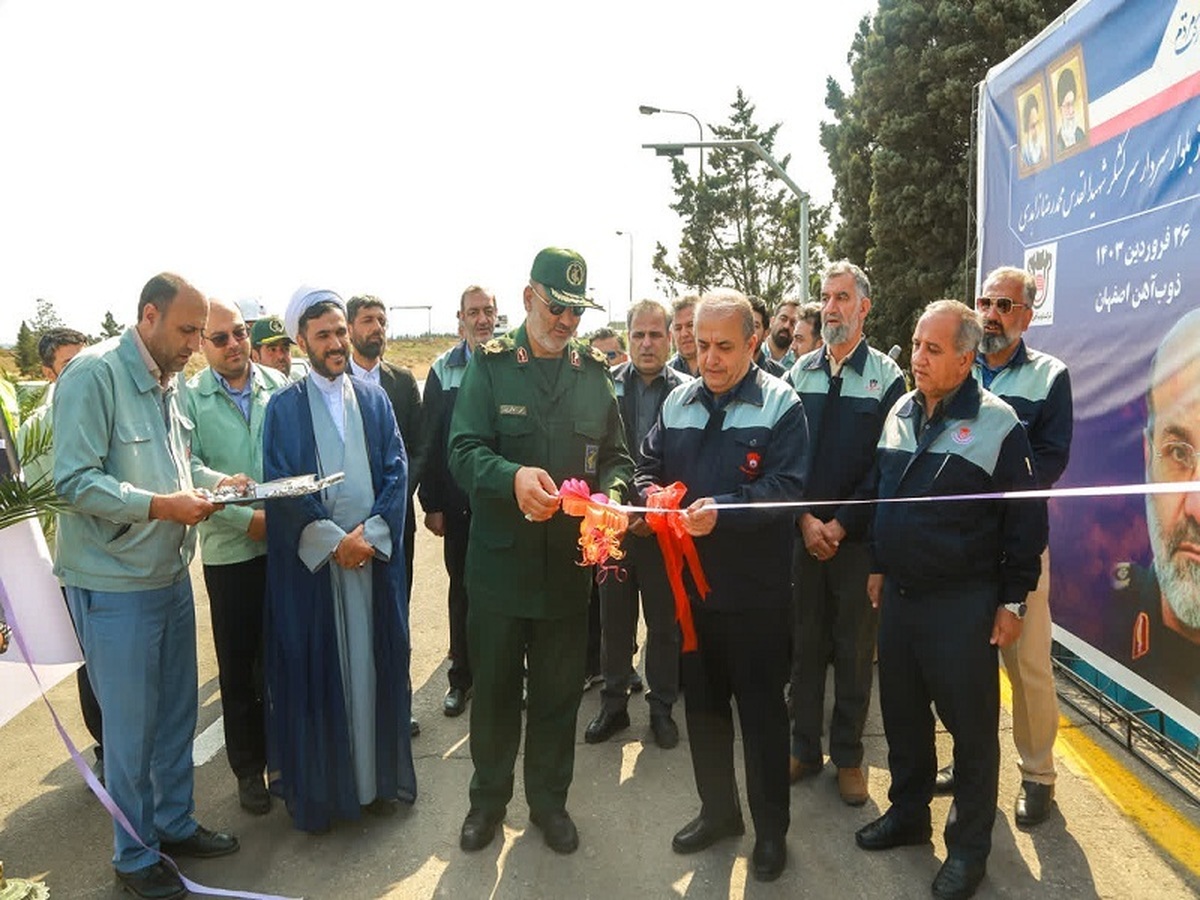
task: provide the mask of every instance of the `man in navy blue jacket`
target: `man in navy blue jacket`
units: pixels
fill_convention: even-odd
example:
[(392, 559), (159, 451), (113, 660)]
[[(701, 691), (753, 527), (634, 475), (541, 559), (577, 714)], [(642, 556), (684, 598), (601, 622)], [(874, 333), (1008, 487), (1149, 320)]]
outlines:
[(679, 853), (699, 852), (722, 838), (744, 833), (733, 762), (732, 699), (736, 699), (743, 740), (748, 798), (757, 836), (752, 859), (755, 878), (766, 881), (777, 878), (786, 864), (785, 836), (789, 825), (788, 723), (782, 688), (788, 676), (790, 596), (791, 509), (718, 509), (722, 503), (797, 501), (803, 496), (807, 429), (801, 401), (790, 387), (752, 364), (757, 349), (751, 305), (736, 291), (723, 291), (704, 296), (696, 311), (696, 337), (701, 378), (672, 390), (644, 443), (636, 472), (636, 487), (644, 497), (654, 485), (685, 483), (683, 525), (694, 541), (711, 590), (703, 600), (688, 582), (699, 650), (684, 655), (685, 709), (694, 773), (702, 805), (700, 815), (675, 835), (672, 846)]
[[(867, 597), (867, 579), (872, 567), (868, 535), (872, 509), (864, 504), (817, 505), (797, 516), (798, 535), (793, 562), (794, 620), (791, 692), (794, 715), (790, 777), (792, 781), (817, 774), (823, 769), (822, 742), (827, 667), (833, 660), (835, 700), (829, 727), (829, 754), (838, 771), (838, 790), (845, 803), (858, 807), (868, 800), (862, 737), (871, 697), (877, 616)], [(823, 275), (822, 294), (824, 345), (802, 356), (786, 376), (803, 401), (812, 445), (807, 474), (806, 500), (835, 500), (860, 497), (870, 489), (876, 446), (885, 417), (906, 389), (902, 371), (888, 356), (868, 346), (862, 330), (871, 305), (869, 280), (860, 268), (845, 260), (832, 264)]]
[(944, 832), (948, 855), (932, 886), (935, 897), (970, 898), (984, 876), (996, 811), (999, 756), (999, 685), (997, 651), (1020, 638), (1027, 594), (1036, 587), (1047, 533), (1045, 505), (1035, 501), (986, 499), (914, 503), (887, 502), (895, 499), (1030, 490), (1036, 486), (1029, 440), (1012, 407), (977, 384), (970, 371), (984, 330), (976, 313), (959, 301), (943, 300), (927, 305), (913, 335), (912, 368), (916, 389), (900, 399), (885, 421), (877, 450), (878, 497), (873, 536), (875, 567), (867, 588), (874, 603), (881, 604), (879, 642), (880, 696), (892, 780), (887, 813), (856, 832), (858, 846), (871, 851), (928, 842), (931, 835), (930, 805), (937, 768), (932, 704), (953, 737), (955, 773), (954, 810)]

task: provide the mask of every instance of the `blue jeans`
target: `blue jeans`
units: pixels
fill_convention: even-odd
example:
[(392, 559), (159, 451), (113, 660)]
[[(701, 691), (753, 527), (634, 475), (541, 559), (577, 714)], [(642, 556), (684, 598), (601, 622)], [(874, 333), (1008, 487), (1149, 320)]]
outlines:
[[(187, 576), (169, 587), (143, 591), (105, 592), (70, 586), (65, 589), (84, 653), (90, 679), (104, 714), (103, 733), (105, 780), (108, 791), (148, 847), (157, 848), (160, 840), (177, 841), (190, 837), (198, 826), (194, 819), (192, 742), (197, 720), (197, 670), (194, 607), (190, 580)], [(156, 863), (157, 858), (114, 822), (114, 868), (129, 873)]]

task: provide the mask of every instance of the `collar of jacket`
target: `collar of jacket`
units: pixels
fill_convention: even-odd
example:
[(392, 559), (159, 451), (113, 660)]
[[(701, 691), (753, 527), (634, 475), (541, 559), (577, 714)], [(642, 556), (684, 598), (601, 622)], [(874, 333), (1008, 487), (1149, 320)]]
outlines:
[[(981, 403), (980, 384), (969, 374), (943, 410), (943, 417), (948, 420), (969, 420), (977, 417)], [(914, 415), (920, 392), (914, 390), (896, 414), (901, 417), (910, 418)]]
[[(724, 408), (735, 402), (744, 402), (759, 406), (763, 406), (763, 394), (760, 378), (768, 376), (753, 362), (748, 371), (741, 381), (729, 392), (730, 396)], [(705, 385), (701, 376), (688, 383), (686, 394), (682, 398), (682, 403), (689, 404), (707, 397), (707, 405), (711, 410), (715, 405), (716, 397)]]

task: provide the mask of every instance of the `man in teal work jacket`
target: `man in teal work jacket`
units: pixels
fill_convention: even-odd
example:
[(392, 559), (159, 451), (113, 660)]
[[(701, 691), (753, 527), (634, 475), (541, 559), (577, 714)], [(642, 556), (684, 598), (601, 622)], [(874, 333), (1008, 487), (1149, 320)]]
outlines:
[(449, 471), (468, 496), (472, 513), (466, 565), (466, 584), (471, 601), (468, 613), (468, 650), (474, 677), (475, 702), (471, 706), (471, 751), (475, 769), (470, 788), (471, 807), (459, 836), (463, 850), (479, 850), (491, 843), (513, 791), (513, 771), (520, 740), (523, 666), (528, 665), (528, 686), (524, 778), (531, 819), (554, 851), (571, 854), (578, 846), (578, 833), (564, 805), (572, 778), (577, 715), (581, 697), (578, 680), (584, 666), (591, 569), (578, 566), (579, 520), (558, 512), (558, 486), (567, 478), (585, 479), (591, 491), (620, 498), (633, 473), (605, 356), (572, 339), (585, 308), (601, 309), (586, 298), (586, 264), (574, 251), (548, 248), (536, 255), (523, 299), (528, 318), (515, 332), (482, 345), (467, 366), (450, 425)]
[(159, 860), (157, 850), (172, 856), (216, 857), (238, 850), (237, 838), (199, 826), (194, 817), (192, 744), (197, 718), (197, 659), (193, 596), (188, 569), (195, 543), (192, 527), (221, 508), (194, 489), (188, 459), (191, 422), (180, 412), (179, 374), (199, 344), (208, 313), (208, 300), (181, 277), (166, 272), (147, 281), (138, 303), (138, 321), (121, 335), (80, 352), (58, 380), (52, 412), (55, 438), (54, 486), (71, 514), (61, 517), (55, 572), (64, 584), (94, 690), (103, 710), (106, 789), (133, 826), (140, 841), (114, 822), (114, 865), (120, 887), (136, 896), (161, 900), (187, 895), (179, 874)]
[[(218, 660), (226, 754), (237, 781), (240, 806), (255, 815), (265, 814), (271, 806), (264, 779), (266, 763), (262, 676), (263, 656), (263, 609), (266, 573), (266, 530), (264, 509), (233, 504), (198, 525), (205, 583), (210, 601), (214, 644)], [(201, 348), (210, 366), (189, 379), (185, 408), (193, 426), (191, 464), (194, 484), (212, 488), (231, 473), (244, 473), (257, 482), (262, 479), (264, 418), (267, 403), (273, 393), (290, 382), (277, 370), (251, 362), (250, 332), (237, 306), (212, 298)]]

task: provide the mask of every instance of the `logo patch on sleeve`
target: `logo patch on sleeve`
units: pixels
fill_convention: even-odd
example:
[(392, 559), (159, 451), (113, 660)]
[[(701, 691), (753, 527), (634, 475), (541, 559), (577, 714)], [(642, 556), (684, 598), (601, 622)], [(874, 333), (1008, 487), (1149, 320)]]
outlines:
[(590, 474), (597, 474), (599, 445), (589, 444), (585, 446), (584, 469), (585, 473)]
[(974, 436), (970, 428), (966, 426), (960, 426), (952, 435), (952, 440), (956, 443), (965, 446), (973, 441)]

